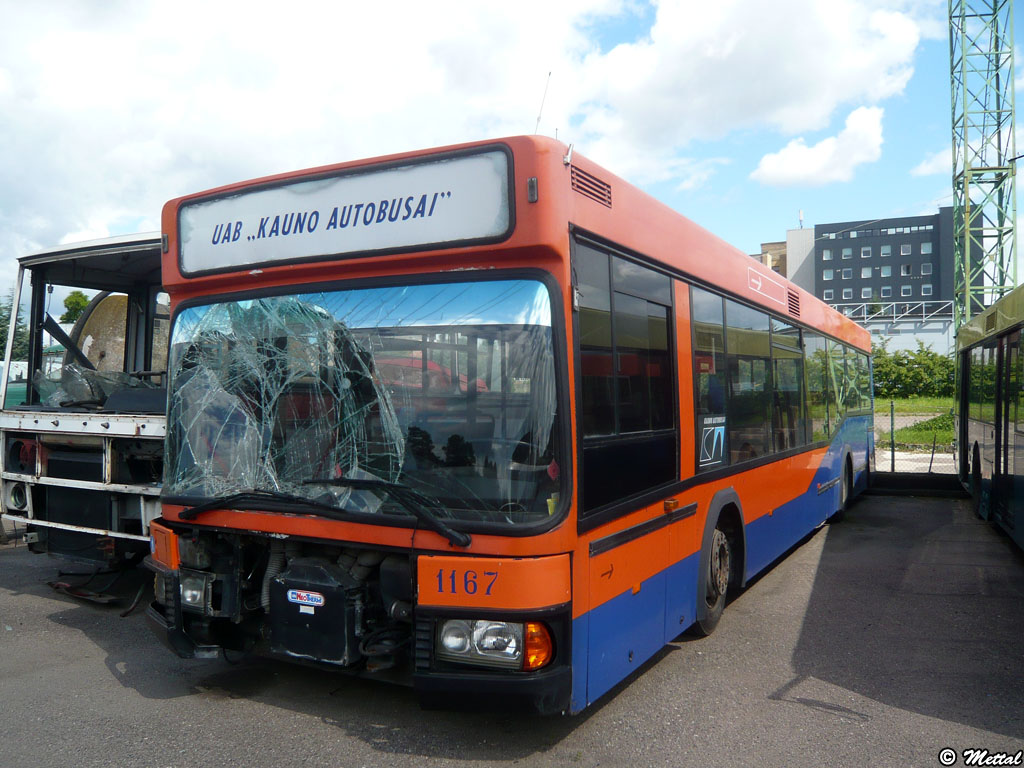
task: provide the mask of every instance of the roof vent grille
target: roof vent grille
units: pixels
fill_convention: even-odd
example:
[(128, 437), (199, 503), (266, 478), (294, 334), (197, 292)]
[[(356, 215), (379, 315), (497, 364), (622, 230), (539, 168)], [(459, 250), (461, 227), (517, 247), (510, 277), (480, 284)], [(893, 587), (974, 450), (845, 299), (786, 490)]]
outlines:
[(787, 290), (788, 298), (789, 313), (795, 317), (800, 317), (800, 297), (798, 293), (791, 290)]
[(612, 194), (610, 185), (594, 176), (574, 166), (570, 166), (571, 174), (571, 183), (572, 189), (589, 198), (609, 208), (612, 208)]

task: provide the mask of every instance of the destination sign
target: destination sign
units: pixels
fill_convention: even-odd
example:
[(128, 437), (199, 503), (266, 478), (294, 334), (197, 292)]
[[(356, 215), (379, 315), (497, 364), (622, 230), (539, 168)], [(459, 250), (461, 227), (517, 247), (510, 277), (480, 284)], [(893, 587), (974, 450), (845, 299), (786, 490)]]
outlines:
[(509, 155), (502, 149), (287, 183), (222, 197), (184, 203), (179, 214), (181, 272), (190, 274), (369, 252), (448, 247), (466, 242), (499, 239), (508, 234), (511, 226)]

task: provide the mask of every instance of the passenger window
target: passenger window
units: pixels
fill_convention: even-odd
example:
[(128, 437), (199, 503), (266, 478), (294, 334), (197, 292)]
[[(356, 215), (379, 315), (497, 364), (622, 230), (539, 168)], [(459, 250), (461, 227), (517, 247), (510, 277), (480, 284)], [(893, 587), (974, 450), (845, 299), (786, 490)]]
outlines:
[(829, 407), (833, 407), (834, 399), (830, 392), (826, 346), (826, 338), (809, 330), (803, 333), (804, 343), (805, 378), (807, 391), (808, 420), (807, 427), (807, 438), (810, 443), (826, 440), (831, 436)]
[(770, 412), (769, 366), (770, 360), (769, 319), (766, 313), (726, 299), (727, 359), (729, 383), (726, 414), (729, 450), (732, 463), (767, 455), (771, 450), (771, 441), (769, 432)]
[(727, 463), (726, 426), (726, 378), (723, 298), (697, 287), (691, 287), (691, 311), (694, 341), (693, 374), (696, 398), (695, 437), (699, 471), (716, 468)]
[(675, 428), (675, 384), (671, 327), (671, 278), (647, 267), (577, 241), (574, 265), (579, 301), (579, 356), (581, 372), (580, 424), (583, 437), (583, 514), (678, 478), (677, 443)]
[(804, 444), (806, 432), (802, 410), (804, 398), (803, 363), (800, 329), (780, 320), (772, 319), (772, 430), (774, 451), (784, 451)]

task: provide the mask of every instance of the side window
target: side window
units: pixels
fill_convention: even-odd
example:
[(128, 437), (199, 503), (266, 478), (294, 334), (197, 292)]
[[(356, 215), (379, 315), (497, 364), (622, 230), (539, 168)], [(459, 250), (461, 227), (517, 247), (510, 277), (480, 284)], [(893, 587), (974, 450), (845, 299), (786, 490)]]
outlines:
[(830, 433), (834, 435), (845, 412), (845, 404), (847, 397), (846, 386), (845, 357), (842, 345), (832, 340), (827, 340), (827, 374), (829, 389), (829, 411)]
[(997, 377), (996, 373), (997, 349), (995, 341), (989, 341), (984, 348), (984, 365), (981, 419), (987, 423), (995, 424), (995, 404)]
[(805, 376), (807, 392), (807, 438), (810, 443), (826, 440), (830, 437), (830, 405), (834, 399), (830, 392), (826, 340), (823, 336), (811, 331), (804, 331), (805, 364)]
[(981, 411), (983, 399), (983, 388), (984, 368), (983, 359), (984, 349), (979, 346), (970, 351), (971, 362), (970, 367), (969, 393), (970, 403), (970, 418), (977, 420), (981, 419)]
[(771, 350), (772, 364), (772, 443), (775, 451), (784, 451), (804, 444), (806, 442), (803, 409), (804, 396), (803, 357), (800, 329), (783, 321), (772, 318), (772, 346)]
[(691, 290), (691, 314), (694, 342), (694, 377), (696, 416), (695, 421), (695, 437), (699, 471), (716, 468), (727, 463), (726, 426), (726, 378), (723, 298), (694, 286)]
[(855, 357), (857, 384), (861, 394), (861, 408), (866, 410), (871, 408), (873, 396), (871, 377), (870, 359), (868, 355), (857, 352)]
[(579, 295), (579, 354), (581, 374), (581, 408), (579, 421), (583, 439), (583, 515), (591, 513), (617, 501), (678, 478), (677, 435), (675, 428), (676, 384), (674, 366), (674, 341), (671, 330), (672, 281), (670, 277), (586, 243), (576, 242), (574, 267)]
[(578, 315), (582, 406), (579, 422), (583, 437), (614, 434), (614, 378), (612, 370), (612, 330), (609, 255), (589, 248), (579, 247), (576, 255), (575, 268), (580, 307)]
[(770, 363), (769, 319), (768, 314), (726, 299), (726, 344), (728, 379), (726, 416), (728, 441), (731, 463), (763, 456), (771, 452), (769, 367)]
[(637, 264), (612, 256), (612, 269), (616, 365), (616, 381), (618, 385), (618, 434), (673, 428), (674, 383), (669, 346), (669, 312), (671, 285), (669, 278)]

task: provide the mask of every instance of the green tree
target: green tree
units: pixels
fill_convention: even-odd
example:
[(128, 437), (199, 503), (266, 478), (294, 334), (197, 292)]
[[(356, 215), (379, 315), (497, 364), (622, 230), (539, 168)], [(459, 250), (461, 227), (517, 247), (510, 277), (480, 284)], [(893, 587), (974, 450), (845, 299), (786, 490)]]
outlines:
[(941, 397), (952, 397), (954, 393), (954, 380), (955, 364), (952, 356), (935, 353), (931, 347), (918, 340), (915, 351), (899, 350), (891, 352), (887, 348), (888, 340), (884, 340), (875, 346), (873, 353), (874, 391), (877, 398), (908, 398), (916, 396)]
[[(19, 313), (19, 319), (16, 327), (16, 331), (12, 353), (12, 359), (23, 361), (28, 359), (28, 330), (23, 313)], [(5, 349), (9, 330), (13, 297), (12, 293), (8, 292), (0, 302), (0, 349)]]
[(60, 323), (74, 323), (79, 317), (88, 305), (90, 300), (81, 290), (73, 290), (64, 300), (64, 304), (66, 311), (60, 316)]

